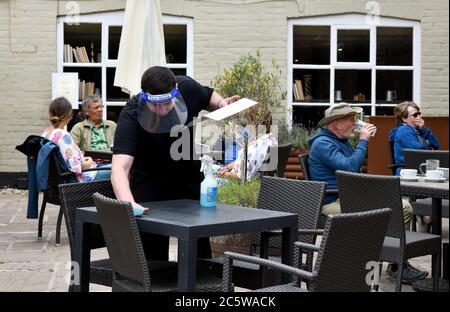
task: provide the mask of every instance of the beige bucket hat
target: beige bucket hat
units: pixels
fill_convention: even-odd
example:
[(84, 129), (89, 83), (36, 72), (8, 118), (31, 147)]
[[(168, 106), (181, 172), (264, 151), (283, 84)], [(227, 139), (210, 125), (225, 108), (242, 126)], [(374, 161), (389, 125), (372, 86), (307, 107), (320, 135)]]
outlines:
[(360, 113), (364, 110), (360, 107), (351, 107), (348, 103), (342, 102), (340, 103), (332, 104), (329, 108), (325, 110), (325, 117), (320, 120), (318, 124), (319, 127), (322, 127), (328, 124), (333, 121), (352, 114)]

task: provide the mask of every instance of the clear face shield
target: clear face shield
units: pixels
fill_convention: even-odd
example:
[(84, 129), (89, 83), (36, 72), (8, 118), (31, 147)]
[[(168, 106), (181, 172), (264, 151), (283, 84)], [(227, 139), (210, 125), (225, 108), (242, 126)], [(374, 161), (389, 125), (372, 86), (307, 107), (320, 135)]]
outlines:
[(187, 118), (187, 108), (182, 96), (177, 87), (168, 93), (159, 95), (152, 95), (141, 90), (137, 111), (137, 115), (138, 121), (142, 128), (146, 130), (147, 132), (156, 134), (161, 133), (169, 133), (174, 126), (181, 125), (185, 125)]

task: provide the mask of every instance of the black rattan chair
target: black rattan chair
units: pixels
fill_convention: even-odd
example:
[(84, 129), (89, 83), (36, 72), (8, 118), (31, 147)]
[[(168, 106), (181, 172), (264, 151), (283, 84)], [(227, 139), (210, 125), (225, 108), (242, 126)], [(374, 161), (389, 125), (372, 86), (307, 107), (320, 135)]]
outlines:
[[(262, 177), (258, 201), (257, 208), (262, 209), (281, 211), (294, 213), (298, 214), (298, 240), (305, 243), (314, 244), (316, 235), (323, 233), (316, 230), (320, 211), (323, 201), (326, 183), (279, 178), (277, 177)], [(237, 261), (234, 265), (234, 281), (237, 286), (249, 289), (254, 289), (279, 284), (281, 280), (281, 274), (273, 270), (263, 270), (257, 265), (251, 265)], [(269, 249), (279, 249), (281, 246), (281, 230), (259, 233), (252, 233), (251, 237), (252, 251), (249, 250), (249, 254), (255, 254), (257, 248), (260, 244), (262, 235), (266, 236), (269, 240), (263, 240), (268, 243), (260, 247), (260, 257), (267, 258), (269, 254)], [(304, 265), (304, 269), (311, 270), (312, 266), (312, 253), (307, 253), (307, 257)], [(223, 258), (216, 258), (209, 260), (222, 264), (218, 268), (220, 277), (222, 273), (222, 265)], [(281, 262), (280, 257), (269, 257), (271, 260)]]
[[(404, 157), (404, 167), (408, 169), (416, 169), (418, 170), (421, 163), (425, 163), (426, 159), (438, 159), (440, 162), (440, 166), (448, 168), (449, 166), (449, 150), (425, 150), (403, 149)], [(415, 220), (415, 216), (432, 216), (432, 202), (431, 198), (426, 198), (418, 199), (414, 198), (411, 204), (413, 208), (413, 220)], [(442, 217), (449, 218), (449, 201), (446, 199), (442, 199)], [(416, 222), (412, 222), (412, 230), (416, 231)]]
[[(314, 245), (298, 242), (294, 243), (301, 249), (318, 252), (318, 257), (312, 272), (265, 259), (228, 252), (225, 253), (225, 259), (223, 277), (223, 291), (233, 291), (232, 280), (234, 267), (231, 262), (240, 261), (267, 267), (277, 271), (290, 274), (294, 277), (309, 281), (308, 291), (315, 292), (335, 292), (339, 291), (358, 292), (367, 292), (371, 289), (370, 273), (366, 268), (367, 264), (373, 263), (372, 267), (376, 267), (391, 212), (390, 208), (365, 212), (349, 214), (330, 215), (327, 219), (320, 248)], [(279, 285), (256, 290), (264, 292), (301, 292), (306, 290), (300, 287), (300, 283), (294, 283)]]
[[(393, 263), (397, 263), (399, 268), (396, 284), (396, 291), (401, 291), (401, 282), (403, 263), (410, 258), (428, 255), (432, 254), (433, 262), (433, 274), (436, 282), (434, 286), (436, 292), (439, 272), (441, 245), (441, 237), (439, 236), (426, 233), (418, 233), (409, 231), (405, 231), (402, 204), (400, 182), (400, 178), (393, 176), (387, 176), (352, 173), (338, 170), (336, 174), (342, 213), (348, 213), (374, 210), (383, 207), (388, 207), (392, 209), (392, 217), (388, 227), (381, 255), (379, 260)], [(355, 236), (360, 234), (355, 231)]]
[[(71, 259), (74, 259), (74, 237), (76, 213), (77, 208), (94, 206), (93, 194), (97, 192), (105, 196), (111, 197), (115, 197), (110, 180), (90, 182), (63, 184), (59, 185), (59, 191), (61, 202), (61, 208), (64, 214), (70, 246)], [(109, 259), (101, 259), (90, 262), (90, 282), (96, 284), (107, 286), (112, 286), (112, 271), (111, 264)], [(102, 232), (101, 227), (97, 225), (92, 225), (90, 239), (91, 249), (106, 247)]]
[(394, 150), (394, 141), (390, 140), (388, 142), (388, 146), (389, 150), (391, 163), (386, 167), (389, 167), (387, 168), (392, 170), (392, 175), (396, 175), (396, 172), (397, 168), (405, 166), (403, 164), (395, 163)]
[[(60, 206), (57, 221), (55, 243), (58, 247), (60, 243), (61, 226), (63, 214), (63, 208), (61, 207), (61, 203), (59, 191), (59, 185), (65, 183), (77, 182), (74, 172), (69, 171), (66, 167), (61, 167), (61, 155), (58, 147), (51, 152), (50, 158), (48, 180), (48, 187), (43, 193), (43, 198), (41, 208), (39, 213), (38, 228), (38, 239), (42, 239), (43, 222), (47, 202), (48, 203)], [(94, 171), (111, 170), (108, 168), (100, 168), (85, 169), (83, 172), (90, 171)]]
[[(134, 218), (131, 203), (112, 199), (96, 193), (94, 199), (100, 221), (111, 261), (113, 272), (112, 292), (142, 292), (177, 291), (177, 267), (164, 267), (167, 262), (154, 260), (147, 262), (145, 256), (135, 217)], [(199, 266), (197, 277), (196, 291), (219, 291), (221, 287), (221, 280), (203, 271), (201, 266)]]
[[(307, 154), (302, 154), (298, 156), (303, 174), (304, 180), (312, 181), (311, 180), (311, 178), (309, 170), (309, 155)], [(319, 218), (319, 222), (317, 228), (322, 229), (323, 229), (325, 224), (326, 218), (326, 216), (321, 213), (320, 212)], [(335, 189), (328, 189), (328, 187), (325, 191), (325, 195), (337, 194), (339, 190)]]

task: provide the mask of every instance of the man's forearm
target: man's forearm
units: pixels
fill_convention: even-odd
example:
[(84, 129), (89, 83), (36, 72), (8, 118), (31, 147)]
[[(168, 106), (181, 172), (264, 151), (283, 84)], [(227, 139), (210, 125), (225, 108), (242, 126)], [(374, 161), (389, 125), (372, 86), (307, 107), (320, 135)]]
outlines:
[(117, 199), (120, 200), (127, 201), (133, 204), (135, 203), (133, 195), (132, 195), (127, 174), (124, 170), (123, 170), (117, 169), (119, 170), (112, 170), (111, 179), (112, 185)]
[[(209, 106), (208, 104), (207, 110), (209, 111), (213, 111), (220, 108), (225, 104), (220, 102), (223, 100), (223, 97), (218, 94), (218, 93), (214, 91), (211, 96)], [(219, 106), (220, 104), (220, 107)]]

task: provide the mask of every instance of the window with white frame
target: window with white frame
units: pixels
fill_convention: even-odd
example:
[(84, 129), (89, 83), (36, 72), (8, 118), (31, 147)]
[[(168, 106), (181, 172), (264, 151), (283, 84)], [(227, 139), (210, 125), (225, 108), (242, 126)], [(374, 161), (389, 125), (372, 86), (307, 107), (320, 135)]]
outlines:
[(392, 115), (396, 104), (403, 101), (411, 101), (420, 102), (420, 23), (416, 21), (381, 17), (373, 24), (368, 24), (364, 14), (344, 14), (339, 15), (294, 19), (288, 21), (288, 105), (293, 109), (292, 122), (308, 127), (314, 127), (323, 116), (323, 112), (331, 103), (344, 101), (351, 104), (363, 107), (365, 115)]
[[(80, 15), (77, 24), (73, 24), (73, 16), (59, 17), (57, 27), (57, 72), (78, 72), (80, 84), (80, 92), (79, 99), (80, 103), (84, 97), (92, 93), (101, 94), (105, 106), (104, 117), (112, 120), (116, 120), (129, 97), (128, 94), (122, 92), (120, 88), (113, 85), (116, 70), (118, 53), (124, 15), (124, 11)], [(162, 16), (163, 23), (167, 66), (176, 74), (193, 76), (193, 22), (192, 18), (168, 16)], [(84, 60), (77, 54), (78, 60), (72, 52), (72, 48), (81, 47), (81, 54), (85, 54)]]

